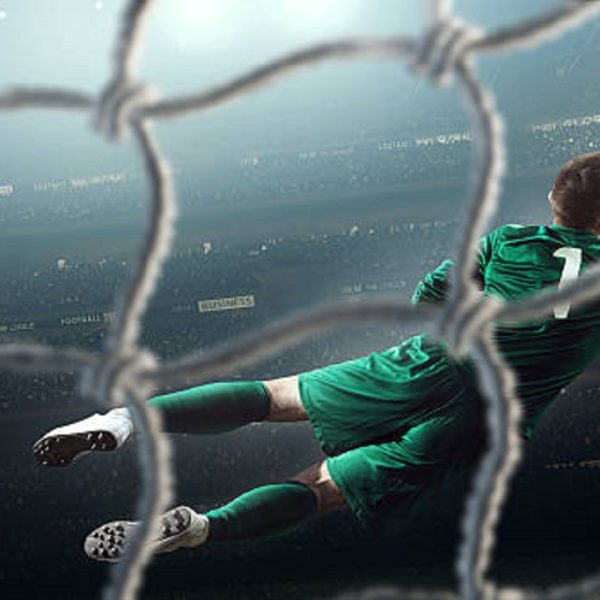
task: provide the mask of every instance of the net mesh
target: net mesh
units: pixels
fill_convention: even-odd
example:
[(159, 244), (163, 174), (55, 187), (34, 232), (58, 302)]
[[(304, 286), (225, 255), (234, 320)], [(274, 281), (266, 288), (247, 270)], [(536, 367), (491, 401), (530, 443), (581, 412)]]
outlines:
[[(119, 300), (118, 313), (103, 353), (93, 353), (77, 349), (57, 349), (43, 344), (8, 344), (0, 347), (0, 368), (25, 372), (73, 371), (80, 374), (81, 392), (108, 406), (130, 406), (139, 432), (137, 449), (144, 482), (136, 513), (142, 524), (124, 560), (112, 568), (103, 596), (110, 599), (135, 598), (151, 556), (149, 542), (157, 529), (159, 516), (173, 499), (169, 443), (160, 433), (159, 417), (145, 404), (154, 387), (184, 382), (198, 384), (215, 375), (268, 356), (316, 332), (367, 319), (395, 323), (428, 319), (437, 323), (437, 336), (444, 337), (457, 354), (476, 355), (486, 402), (487, 425), (491, 436), (490, 446), (476, 475), (466, 505), (456, 566), (459, 598), (476, 599), (588, 598), (600, 593), (600, 575), (594, 575), (576, 583), (544, 591), (500, 588), (486, 578), (495, 541), (496, 523), (521, 451), (518, 433), (519, 407), (512, 374), (492, 341), (489, 324), (496, 319), (521, 320), (550, 314), (556, 303), (568, 299), (573, 306), (600, 295), (600, 265), (589, 269), (580, 279), (560, 290), (547, 290), (527, 300), (506, 304), (479, 295), (470, 275), (479, 239), (495, 211), (503, 174), (505, 149), (501, 120), (492, 95), (479, 81), (473, 63), (477, 54), (514, 50), (538, 45), (584, 23), (600, 11), (600, 0), (564, 0), (552, 11), (494, 32), (486, 32), (455, 17), (452, 0), (426, 0), (429, 15), (422, 37), (353, 38), (329, 41), (286, 55), (213, 88), (187, 96), (155, 100), (151, 90), (136, 78), (136, 68), (144, 25), (157, 0), (132, 0), (126, 5), (116, 43), (112, 77), (99, 97), (61, 88), (14, 88), (0, 91), (0, 110), (44, 108), (93, 112), (98, 129), (113, 140), (131, 134), (141, 153), (152, 192), (149, 222), (134, 275)], [(439, 85), (454, 84), (463, 94), (471, 113), (478, 152), (474, 188), (465, 232), (461, 232), (457, 274), (449, 300), (440, 308), (416, 309), (399, 299), (340, 302), (275, 322), (262, 331), (210, 351), (193, 353), (175, 361), (162, 362), (140, 346), (141, 321), (173, 242), (176, 202), (169, 164), (158, 147), (149, 125), (153, 119), (182, 117), (189, 113), (208, 110), (264, 86), (300, 68), (335, 59), (355, 59), (372, 56), (406, 61), (411, 68)], [(455, 592), (384, 589), (353, 593), (352, 598), (456, 598)]]

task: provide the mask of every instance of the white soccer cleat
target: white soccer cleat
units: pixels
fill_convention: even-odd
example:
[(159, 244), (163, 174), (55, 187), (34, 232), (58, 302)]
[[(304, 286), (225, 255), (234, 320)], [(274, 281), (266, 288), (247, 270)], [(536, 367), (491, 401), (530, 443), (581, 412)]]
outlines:
[(65, 466), (72, 462), (75, 458), (94, 451), (112, 451), (118, 449), (129, 437), (133, 431), (133, 425), (127, 409), (117, 409), (101, 415), (97, 413), (80, 421), (56, 428), (49, 432), (36, 442), (33, 447), (33, 455), (39, 463), (48, 466)]
[[(207, 541), (209, 529), (209, 520), (205, 515), (197, 513), (192, 509), (186, 506), (180, 506), (165, 513), (161, 518), (160, 531), (152, 546), (153, 552), (158, 553), (172, 552), (180, 548), (190, 548), (198, 546)], [(84, 550), (87, 556), (95, 560), (109, 562), (118, 562), (124, 555), (138, 526), (138, 522), (122, 521), (114, 521), (98, 527), (87, 536), (84, 542)]]

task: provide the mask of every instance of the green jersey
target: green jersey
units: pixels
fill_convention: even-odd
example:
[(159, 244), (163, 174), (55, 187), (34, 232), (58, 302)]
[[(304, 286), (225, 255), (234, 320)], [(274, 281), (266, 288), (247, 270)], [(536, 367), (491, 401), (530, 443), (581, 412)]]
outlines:
[[(519, 393), (524, 409), (522, 434), (529, 438), (545, 410), (555, 396), (590, 364), (600, 351), (600, 300), (574, 310), (566, 303), (555, 306), (553, 318), (520, 324), (495, 325), (495, 338), (505, 359), (516, 373)], [(484, 293), (509, 302), (535, 293), (546, 287), (573, 280), (590, 265), (600, 260), (600, 238), (592, 233), (560, 226), (530, 226), (506, 225), (492, 232), (483, 238), (478, 258), (476, 276)], [(428, 274), (418, 285), (413, 296), (413, 302), (440, 302), (448, 289), (448, 275), (454, 263), (445, 260), (436, 270)]]

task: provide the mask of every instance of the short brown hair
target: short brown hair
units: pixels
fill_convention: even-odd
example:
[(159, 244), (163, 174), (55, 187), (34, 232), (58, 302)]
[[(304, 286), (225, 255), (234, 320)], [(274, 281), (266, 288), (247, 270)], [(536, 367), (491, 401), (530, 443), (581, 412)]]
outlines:
[(577, 229), (592, 230), (600, 226), (600, 152), (596, 152), (577, 156), (566, 163), (555, 178), (551, 194), (551, 205), (553, 213), (564, 226)]

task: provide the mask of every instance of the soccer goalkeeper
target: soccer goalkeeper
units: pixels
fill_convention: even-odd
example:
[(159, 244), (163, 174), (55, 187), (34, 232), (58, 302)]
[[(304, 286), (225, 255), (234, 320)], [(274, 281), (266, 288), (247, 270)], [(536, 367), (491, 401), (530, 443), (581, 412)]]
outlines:
[[(175, 508), (163, 515), (160, 535), (155, 541), (155, 551), (160, 552), (225, 540), (237, 540), (283, 532), (322, 512), (347, 505), (362, 523), (376, 528), (391, 514), (408, 509), (450, 471), (475, 468), (485, 446), (483, 406), (472, 361), (453, 359), (442, 342), (421, 334), (381, 353), (280, 379), (239, 383), (214, 383), (151, 398), (150, 404), (161, 413), (165, 431), (202, 434), (228, 431), (252, 422), (310, 421), (326, 459), (287, 480), (252, 489), (229, 503), (201, 515), (185, 505)], [(586, 267), (600, 259), (600, 152), (572, 158), (556, 176), (549, 198), (553, 225), (505, 225), (483, 237), (475, 271), (482, 293), (510, 301), (577, 277)], [(575, 310), (567, 304), (556, 305), (553, 318), (512, 325), (496, 325), (494, 334), (502, 355), (515, 372), (523, 413), (521, 435), (528, 440), (554, 397), (590, 364), (600, 351), (600, 301)], [(128, 409), (121, 408), (52, 430), (33, 445), (34, 456), (42, 465), (63, 466), (85, 452), (117, 450), (133, 435), (133, 424)], [(93, 559), (115, 561), (121, 557), (136, 524), (118, 520), (99, 527), (85, 539), (85, 551)], [(444, 301), (453, 262), (445, 261), (418, 284), (413, 296), (414, 303)]]

